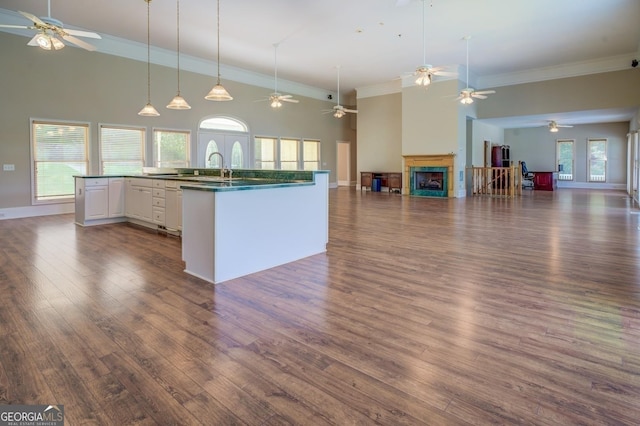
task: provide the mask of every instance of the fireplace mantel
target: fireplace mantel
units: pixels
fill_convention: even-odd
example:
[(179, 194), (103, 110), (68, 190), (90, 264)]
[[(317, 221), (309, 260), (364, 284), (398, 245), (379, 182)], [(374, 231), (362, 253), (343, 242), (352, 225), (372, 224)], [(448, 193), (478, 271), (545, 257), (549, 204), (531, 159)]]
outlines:
[(407, 155), (403, 156), (404, 161), (403, 186), (403, 194), (408, 195), (410, 194), (410, 167), (446, 167), (448, 171), (447, 187), (447, 196), (451, 198), (454, 196), (454, 181), (453, 177), (455, 154), (430, 155)]

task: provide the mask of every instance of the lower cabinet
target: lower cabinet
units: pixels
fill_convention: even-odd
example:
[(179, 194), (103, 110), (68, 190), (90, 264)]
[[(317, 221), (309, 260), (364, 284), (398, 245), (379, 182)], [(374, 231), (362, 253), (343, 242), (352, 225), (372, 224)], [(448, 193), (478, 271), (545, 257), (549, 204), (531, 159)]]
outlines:
[(361, 172), (361, 190), (365, 188), (372, 188), (374, 178), (380, 180), (380, 186), (388, 188), (389, 192), (395, 189), (402, 191), (402, 172)]
[(178, 231), (182, 229), (182, 190), (178, 188), (177, 181), (165, 181), (165, 225), (168, 230)]
[(137, 219), (148, 222), (153, 222), (153, 209), (152, 182), (150, 179), (138, 178), (127, 178), (125, 184), (125, 212), (127, 217)]
[(124, 178), (113, 178), (99, 177), (95, 178), (75, 177), (75, 220), (77, 224), (84, 225), (99, 224), (122, 221), (124, 214)]
[(537, 172), (537, 170), (534, 174), (534, 190), (538, 190), (553, 191), (557, 188), (557, 172)]

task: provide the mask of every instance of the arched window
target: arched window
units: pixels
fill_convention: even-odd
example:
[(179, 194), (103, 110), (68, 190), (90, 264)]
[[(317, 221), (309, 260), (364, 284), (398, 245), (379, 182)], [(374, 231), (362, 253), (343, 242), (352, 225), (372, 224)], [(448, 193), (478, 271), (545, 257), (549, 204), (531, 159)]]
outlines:
[(203, 120), (200, 125), (200, 129), (223, 131), (248, 132), (248, 128), (246, 124), (239, 120), (233, 118), (220, 116), (218, 117), (214, 117)]

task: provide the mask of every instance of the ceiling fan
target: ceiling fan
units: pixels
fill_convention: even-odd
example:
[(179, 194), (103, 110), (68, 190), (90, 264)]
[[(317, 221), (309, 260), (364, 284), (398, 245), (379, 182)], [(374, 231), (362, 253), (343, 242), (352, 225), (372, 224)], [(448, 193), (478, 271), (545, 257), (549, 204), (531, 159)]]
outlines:
[(271, 108), (279, 108), (283, 106), (282, 102), (299, 103), (299, 100), (293, 99), (291, 95), (284, 95), (278, 92), (277, 83), (277, 49), (279, 45), (277, 42), (274, 46), (274, 91), (267, 99), (270, 103)]
[(473, 88), (469, 87), (469, 42), (470, 36), (466, 36), (462, 39), (466, 40), (466, 83), (467, 87), (461, 90), (460, 95), (455, 99), (461, 101), (462, 104), (467, 105), (473, 103), (473, 98), (482, 99), (486, 99), (488, 94), (492, 94), (496, 93), (495, 90), (475, 91)]
[(434, 67), (430, 64), (426, 64), (426, 41), (425, 6), (426, 0), (422, 0), (422, 17), (423, 49), (423, 65), (418, 66), (413, 74), (415, 77), (415, 85), (426, 87), (431, 84), (434, 75), (439, 76), (456, 76), (454, 72), (445, 71), (444, 67)]
[(0, 24), (0, 27), (37, 30), (37, 34), (27, 43), (30, 46), (38, 46), (45, 50), (61, 50), (65, 45), (61, 39), (90, 51), (95, 51), (96, 47), (76, 37), (84, 37), (98, 39), (102, 39), (99, 34), (92, 32), (78, 30), (66, 29), (61, 21), (51, 17), (51, 9), (50, 0), (48, 0), (48, 16), (39, 18), (32, 14), (25, 12), (17, 11), (34, 24), (29, 26), (23, 25), (10, 25)]
[(342, 118), (347, 113), (358, 113), (357, 110), (345, 108), (344, 106), (340, 105), (340, 65), (336, 66), (337, 70), (337, 104), (330, 110), (322, 110), (326, 113), (332, 112), (334, 117), (338, 118)]
[(548, 124), (547, 125), (549, 129), (549, 131), (554, 133), (559, 131), (559, 128), (571, 128), (574, 126), (570, 125), (563, 125), (557, 124), (557, 122), (552, 120), (548, 120)]

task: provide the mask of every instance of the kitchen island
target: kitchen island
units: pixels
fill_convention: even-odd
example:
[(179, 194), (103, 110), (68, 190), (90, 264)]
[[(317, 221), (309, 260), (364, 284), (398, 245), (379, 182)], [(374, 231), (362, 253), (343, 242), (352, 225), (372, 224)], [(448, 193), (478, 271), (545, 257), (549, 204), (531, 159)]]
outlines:
[(305, 181), (267, 180), (237, 180), (188, 183), (182, 184), (182, 256), (185, 263), (185, 272), (215, 284), (304, 258), (313, 255), (325, 252), (328, 239), (328, 171), (315, 171), (312, 180)]

